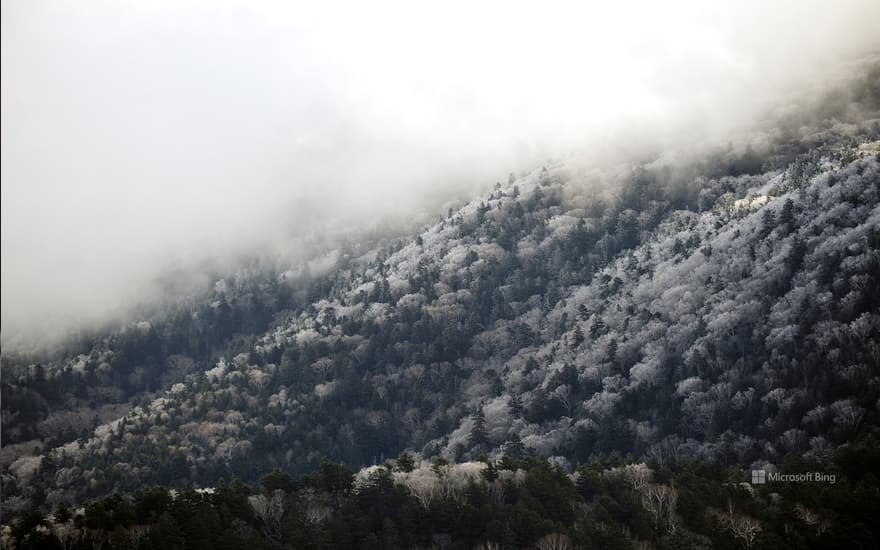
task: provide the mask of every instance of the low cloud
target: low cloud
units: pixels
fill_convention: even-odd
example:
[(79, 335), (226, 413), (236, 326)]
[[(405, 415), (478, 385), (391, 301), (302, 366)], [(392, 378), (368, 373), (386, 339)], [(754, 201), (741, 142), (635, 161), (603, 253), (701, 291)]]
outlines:
[(753, 124), (756, 116), (790, 94), (821, 90), (827, 81), (849, 70), (848, 62), (877, 49), (880, 4), (870, 1), (676, 2), (556, 3), (521, 7), (506, 2), (421, 4), (408, 2), (293, 4), (282, 2), (80, 2), (12, 1), (2, 4), (2, 318), (3, 340), (75, 327), (122, 312), (136, 302), (155, 298), (156, 278), (194, 270), (205, 262), (217, 266), (253, 250), (284, 251), (295, 259), (305, 236), (351, 232), (387, 219), (404, 219), (439, 208), (512, 172), (572, 150), (630, 153), (689, 141), (720, 140)]

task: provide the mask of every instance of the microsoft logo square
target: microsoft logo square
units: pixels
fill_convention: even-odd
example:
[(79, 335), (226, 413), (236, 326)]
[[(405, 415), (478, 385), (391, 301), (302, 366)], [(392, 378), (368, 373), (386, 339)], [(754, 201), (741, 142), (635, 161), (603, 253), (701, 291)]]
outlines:
[(751, 470), (751, 484), (766, 484), (766, 470)]

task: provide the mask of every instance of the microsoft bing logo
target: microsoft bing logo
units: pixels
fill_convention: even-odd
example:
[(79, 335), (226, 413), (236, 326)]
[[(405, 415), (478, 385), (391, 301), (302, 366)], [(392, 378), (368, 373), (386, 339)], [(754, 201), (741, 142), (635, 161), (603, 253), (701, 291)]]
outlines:
[(779, 482), (800, 483), (823, 483), (834, 484), (836, 481), (836, 474), (816, 471), (811, 472), (789, 473), (780, 473), (776, 471), (756, 470), (751, 470), (751, 485), (762, 485), (771, 482), (775, 483)]

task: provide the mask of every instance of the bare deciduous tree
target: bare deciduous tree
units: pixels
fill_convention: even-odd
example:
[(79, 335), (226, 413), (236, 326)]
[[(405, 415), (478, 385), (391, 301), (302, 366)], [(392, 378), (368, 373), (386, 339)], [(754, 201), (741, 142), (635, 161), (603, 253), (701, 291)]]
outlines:
[(829, 519), (825, 518), (813, 510), (807, 508), (801, 504), (796, 504), (795, 510), (800, 519), (809, 526), (815, 529), (817, 535), (820, 535), (828, 530), (831, 526), (831, 522)]
[(670, 533), (674, 533), (676, 529), (676, 524), (675, 513), (678, 495), (677, 491), (672, 487), (660, 484), (646, 483), (640, 491), (642, 504), (647, 511), (651, 514), (656, 529), (663, 529)]
[(728, 511), (722, 512), (715, 510), (709, 512), (718, 519), (722, 527), (730, 532), (735, 538), (739, 540), (744, 548), (751, 549), (755, 544), (757, 537), (761, 531), (761, 525), (759, 521), (746, 515), (740, 514), (735, 512), (732, 502), (728, 501)]
[(282, 533), (281, 526), (281, 521), (285, 512), (285, 505), (284, 492), (279, 489), (274, 491), (271, 496), (259, 495), (250, 496), (248, 500), (255, 514), (262, 524), (262, 530), (265, 535), (277, 540), (280, 539)]
[(541, 550), (570, 550), (574, 548), (573, 544), (570, 538), (566, 535), (558, 533), (551, 533), (538, 540), (535, 544), (536, 549)]

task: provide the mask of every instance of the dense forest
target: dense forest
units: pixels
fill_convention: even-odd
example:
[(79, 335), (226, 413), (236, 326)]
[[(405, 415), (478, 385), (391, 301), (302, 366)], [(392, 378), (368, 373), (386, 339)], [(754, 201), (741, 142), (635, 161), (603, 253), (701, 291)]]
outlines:
[(324, 461), (314, 473), (296, 480), (284, 471), (273, 471), (256, 484), (220, 480), (212, 489), (146, 487), (126, 496), (115, 494), (90, 502), (75, 512), (61, 502), (49, 517), (33, 510), (3, 532), (4, 547), (22, 549), (137, 548), (141, 549), (226, 548), (274, 549), (279, 548), (417, 548), (482, 549), (532, 547), (540, 550), (681, 548), (726, 549), (872, 548), (879, 534), (874, 512), (880, 507), (880, 488), (874, 467), (879, 459), (877, 441), (865, 441), (837, 452), (825, 463), (789, 458), (780, 471), (791, 474), (820, 471), (834, 482), (750, 484), (743, 472), (714, 463), (696, 461), (635, 463), (614, 455), (597, 457), (568, 474), (561, 466), (536, 457), (515, 458), (516, 449), (497, 460), (452, 464), (441, 458), (418, 464), (409, 453), (354, 475), (347, 466)]
[[(867, 547), (877, 534), (870, 515), (880, 509), (876, 473), (880, 409), (880, 117), (880, 71), (875, 70), (821, 105), (787, 114), (747, 141), (693, 155), (658, 155), (642, 162), (586, 171), (573, 159), (558, 160), (509, 179), (414, 234), (346, 244), (303, 266), (254, 261), (233, 274), (216, 274), (213, 287), (116, 329), (82, 336), (51, 352), (3, 354), (2, 405), (2, 489), (6, 544), (18, 548), (376, 547), (703, 548)], [(750, 485), (749, 471), (833, 473), (835, 483)]]

